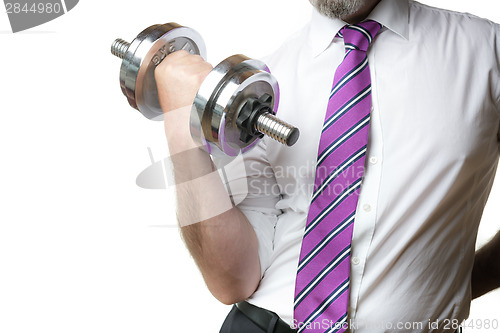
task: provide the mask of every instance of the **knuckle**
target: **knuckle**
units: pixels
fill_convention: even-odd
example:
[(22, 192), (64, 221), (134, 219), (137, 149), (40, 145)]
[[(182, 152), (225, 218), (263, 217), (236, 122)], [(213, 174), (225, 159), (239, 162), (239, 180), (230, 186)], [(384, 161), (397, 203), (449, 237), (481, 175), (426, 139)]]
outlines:
[(156, 67), (154, 73), (155, 79), (161, 82), (184, 82), (185, 84), (196, 85), (200, 85), (213, 68), (212, 65), (207, 62), (199, 55), (193, 55), (183, 49), (172, 53), (165, 57), (161, 63)]

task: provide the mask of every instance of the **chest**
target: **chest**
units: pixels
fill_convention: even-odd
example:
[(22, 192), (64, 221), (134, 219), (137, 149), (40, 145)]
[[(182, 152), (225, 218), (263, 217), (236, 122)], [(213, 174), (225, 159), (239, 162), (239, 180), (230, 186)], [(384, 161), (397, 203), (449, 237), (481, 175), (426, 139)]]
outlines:
[[(494, 161), (498, 153), (498, 141), (497, 137), (500, 121), (491, 86), (491, 71), (486, 64), (478, 64), (477, 55), (472, 52), (462, 52), (457, 55), (457, 50), (452, 49), (439, 52), (422, 44), (397, 41), (380, 43), (383, 47), (373, 47), (368, 54), (372, 85), (371, 99), (373, 107), (368, 146), (368, 154), (372, 146), (382, 147), (386, 162), (385, 167), (397, 169), (401, 162), (423, 163), (425, 159), (438, 159), (443, 168), (458, 163), (472, 170), (478, 165)], [(280, 82), (281, 96), (279, 116), (299, 127), (302, 136), (293, 148), (284, 148), (269, 141), (268, 156), (272, 166), (288, 172), (280, 172), (277, 180), (284, 186), (306, 186), (314, 183), (315, 166), (319, 141), (335, 71), (343, 56), (343, 44), (339, 43), (317, 57), (301, 54), (289, 57), (276, 66), (273, 72)]]

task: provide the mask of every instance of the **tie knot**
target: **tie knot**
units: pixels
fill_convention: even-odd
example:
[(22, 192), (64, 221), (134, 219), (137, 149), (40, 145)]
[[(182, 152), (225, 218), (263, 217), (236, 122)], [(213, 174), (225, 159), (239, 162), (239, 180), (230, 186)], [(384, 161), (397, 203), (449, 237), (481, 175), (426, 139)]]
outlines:
[(381, 28), (382, 26), (377, 22), (372, 20), (368, 20), (357, 24), (349, 25), (344, 26), (339, 32), (339, 36), (344, 38), (344, 40), (346, 51), (354, 49), (359, 50), (366, 52), (369, 46)]

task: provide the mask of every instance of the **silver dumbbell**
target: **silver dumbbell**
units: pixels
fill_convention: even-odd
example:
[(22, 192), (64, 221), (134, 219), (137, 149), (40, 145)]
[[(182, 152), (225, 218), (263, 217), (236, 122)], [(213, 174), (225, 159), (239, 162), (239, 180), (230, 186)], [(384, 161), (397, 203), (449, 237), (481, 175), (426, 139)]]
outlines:
[[(279, 98), (279, 89), (277, 81), (270, 73), (266, 65), (260, 61), (248, 58), (242, 55), (234, 55), (219, 63), (209, 74), (203, 82), (193, 104), (190, 123), (192, 137), (203, 145), (208, 152), (217, 155), (221, 152), (225, 155), (233, 156), (251, 149), (264, 134), (288, 146), (294, 145), (299, 136), (299, 130), (275, 117)], [(154, 72), (155, 67), (170, 53), (183, 49), (191, 53), (200, 55), (206, 59), (206, 48), (200, 35), (192, 29), (173, 23), (154, 25), (144, 30), (130, 44), (120, 39), (114, 41), (111, 48), (113, 54), (123, 59), (120, 71), (120, 85), (131, 106), (137, 109), (148, 119), (161, 120), (163, 114), (159, 104)]]
[(180, 49), (184, 49), (191, 53), (200, 55), (206, 59), (206, 50), (204, 42), (200, 35), (192, 29), (181, 26), (175, 23), (168, 23), (161, 25), (152, 25), (143, 31), (130, 43), (120, 39), (116, 39), (111, 46), (111, 50), (112, 54), (122, 59), (122, 64), (120, 70), (120, 85), (123, 93), (127, 98), (131, 106), (140, 111), (146, 118), (154, 120), (162, 120), (163, 114), (159, 104), (156, 84), (154, 76), (154, 71), (157, 65), (169, 54)]

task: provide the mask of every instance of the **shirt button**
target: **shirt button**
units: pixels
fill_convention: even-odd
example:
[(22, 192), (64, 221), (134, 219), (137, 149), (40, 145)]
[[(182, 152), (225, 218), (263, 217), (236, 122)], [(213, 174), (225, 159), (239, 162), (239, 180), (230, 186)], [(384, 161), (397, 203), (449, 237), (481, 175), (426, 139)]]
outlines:
[(375, 164), (377, 164), (378, 160), (378, 158), (376, 157), (371, 157), (369, 161), (370, 161), (370, 163), (374, 165)]
[(371, 206), (369, 204), (365, 204), (364, 203), (363, 208), (366, 212), (370, 212), (371, 210)]
[(360, 259), (357, 257), (352, 257), (351, 260), (352, 264), (357, 265), (360, 263)]

